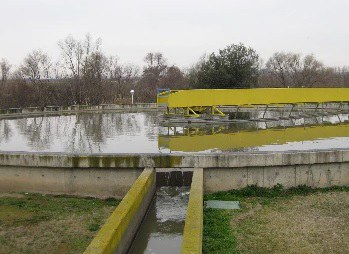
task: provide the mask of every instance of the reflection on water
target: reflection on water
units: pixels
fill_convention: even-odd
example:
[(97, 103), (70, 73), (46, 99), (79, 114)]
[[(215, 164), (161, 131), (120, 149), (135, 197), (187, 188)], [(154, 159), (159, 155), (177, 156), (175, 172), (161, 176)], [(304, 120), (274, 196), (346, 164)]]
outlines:
[(180, 253), (180, 249), (181, 245), (188, 200), (189, 200), (189, 187), (159, 187), (156, 192), (155, 197), (151, 204), (134, 241), (129, 252), (131, 254), (154, 253), (154, 254), (161, 253), (171, 254)]
[(157, 145), (157, 113), (150, 112), (146, 114), (140, 113), (121, 113), (99, 114), (84, 114), (44, 117), (28, 118), (0, 121), (0, 150), (15, 151), (32, 151), (55, 152), (84, 153), (129, 153), (158, 152)]
[(276, 151), (299, 150), (322, 149), (349, 148), (349, 128), (348, 115), (339, 115), (339, 116), (315, 118), (309, 119), (283, 120), (268, 122), (239, 122), (227, 125), (206, 127), (198, 126), (168, 127), (168, 131), (165, 135), (160, 135), (158, 140), (160, 149), (168, 149), (172, 152), (180, 151), (183, 152), (227, 152), (232, 151), (237, 152), (260, 151)]
[(105, 113), (83, 114), (28, 118), (5, 120), (0, 120), (0, 150), (7, 151), (30, 151), (80, 153), (155, 153), (200, 152), (255, 151), (273, 151), (340, 148), (349, 148), (349, 126), (348, 115), (342, 115), (263, 122), (253, 121), (242, 121), (219, 125), (185, 124), (167, 127), (159, 125), (161, 113), (155, 112), (146, 113)]

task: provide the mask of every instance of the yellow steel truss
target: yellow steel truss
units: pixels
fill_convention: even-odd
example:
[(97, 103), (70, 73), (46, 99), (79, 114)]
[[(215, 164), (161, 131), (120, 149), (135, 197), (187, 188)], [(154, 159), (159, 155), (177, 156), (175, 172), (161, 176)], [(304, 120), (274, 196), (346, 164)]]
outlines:
[(203, 89), (166, 91), (158, 94), (156, 103), (166, 105), (170, 109), (181, 108), (185, 110), (187, 116), (199, 116), (206, 108), (211, 107), (211, 114), (215, 115), (225, 116), (217, 107), (222, 106), (252, 107), (255, 105), (267, 105), (276, 104), (280, 105), (289, 104), (319, 103), (334, 102), (340, 103), (349, 102), (349, 88), (259, 88), (255, 89)]

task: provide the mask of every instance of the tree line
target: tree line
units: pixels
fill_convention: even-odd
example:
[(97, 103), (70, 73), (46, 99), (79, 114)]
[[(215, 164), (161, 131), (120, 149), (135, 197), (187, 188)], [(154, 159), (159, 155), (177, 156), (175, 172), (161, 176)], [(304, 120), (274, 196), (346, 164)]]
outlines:
[(349, 87), (349, 67), (335, 68), (326, 66), (313, 55), (305, 55), (289, 52), (277, 52), (264, 63), (255, 50), (241, 43), (229, 45), (225, 48), (203, 56), (190, 68), (182, 69), (175, 65), (169, 65), (162, 53), (156, 52), (147, 53), (144, 58), (144, 66), (121, 64), (117, 56), (106, 55), (103, 51), (101, 39), (94, 39), (88, 34), (82, 41), (70, 36), (58, 42), (61, 58), (55, 62), (47, 53), (40, 50), (34, 50), (26, 56), (18, 67), (14, 67), (5, 59), (0, 60), (0, 108), (57, 105), (64, 105), (85, 104), (94, 105), (106, 103), (130, 103), (130, 89), (135, 90), (135, 102), (155, 102), (157, 88), (183, 89), (194, 88), (213, 88), (217, 89), (271, 87)]

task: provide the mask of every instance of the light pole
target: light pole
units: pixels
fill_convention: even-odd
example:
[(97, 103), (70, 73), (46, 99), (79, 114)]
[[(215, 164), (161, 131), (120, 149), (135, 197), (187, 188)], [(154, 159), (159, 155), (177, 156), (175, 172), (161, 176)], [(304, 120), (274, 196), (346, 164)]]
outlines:
[(132, 101), (132, 105), (134, 102), (133, 96), (134, 94), (134, 90), (130, 90)]

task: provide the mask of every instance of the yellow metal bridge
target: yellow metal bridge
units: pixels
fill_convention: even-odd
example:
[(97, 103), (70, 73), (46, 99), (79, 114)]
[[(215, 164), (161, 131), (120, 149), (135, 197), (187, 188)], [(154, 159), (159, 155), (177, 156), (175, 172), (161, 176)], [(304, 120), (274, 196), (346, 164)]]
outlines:
[(225, 115), (218, 107), (223, 106), (251, 107), (261, 105), (284, 105), (289, 104), (293, 105), (300, 104), (313, 103), (317, 104), (324, 103), (349, 103), (349, 88), (258, 88), (256, 89), (205, 89), (183, 90), (169, 90), (158, 92), (157, 97), (157, 104), (166, 105), (168, 114), (182, 114), (185, 116), (199, 117), (203, 113), (214, 115), (224, 116)]

